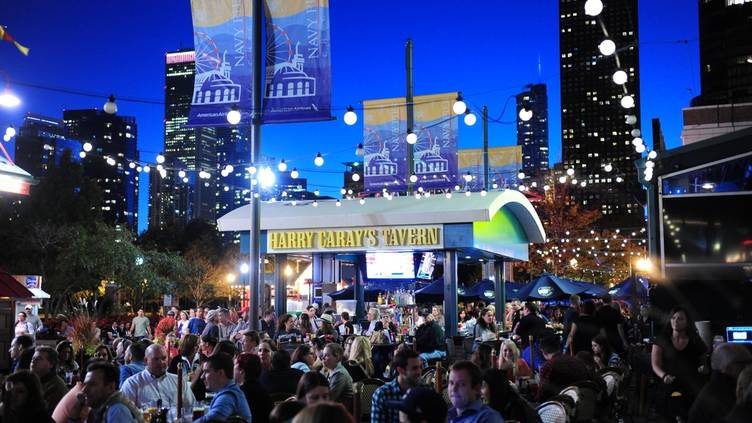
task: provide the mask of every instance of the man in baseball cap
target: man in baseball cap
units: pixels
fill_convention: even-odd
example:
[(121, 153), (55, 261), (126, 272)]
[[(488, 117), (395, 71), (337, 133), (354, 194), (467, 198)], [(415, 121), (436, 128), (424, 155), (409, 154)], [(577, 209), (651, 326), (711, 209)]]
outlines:
[(447, 404), (440, 395), (430, 388), (422, 387), (411, 388), (400, 400), (387, 401), (388, 406), (399, 410), (399, 421), (402, 423), (429, 423), (446, 422), (448, 409)]

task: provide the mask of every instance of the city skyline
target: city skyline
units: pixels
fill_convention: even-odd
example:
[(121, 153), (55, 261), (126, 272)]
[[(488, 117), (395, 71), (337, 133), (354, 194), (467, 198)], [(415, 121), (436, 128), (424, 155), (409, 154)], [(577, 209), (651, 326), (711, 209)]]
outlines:
[[(404, 40), (411, 36), (415, 42), (415, 94), (460, 90), (475, 113), (487, 103), (490, 117), (497, 117), (507, 96), (523, 91), (526, 84), (541, 82), (549, 85), (551, 164), (561, 160), (558, 36), (558, 9), (553, 1), (535, 1), (520, 5), (479, 2), (458, 10), (451, 2), (417, 2), (401, 8), (382, 3), (365, 3), (355, 6), (333, 0), (331, 6), (334, 121), (308, 124), (268, 125), (263, 128), (262, 154), (284, 159), (309, 179), (310, 190), (320, 189), (322, 194), (337, 195), (342, 181), (343, 162), (355, 160), (354, 148), (362, 138), (362, 112), (355, 127), (348, 127), (340, 120), (346, 106), (362, 100), (404, 95)], [(151, 161), (162, 148), (164, 128), (164, 52), (192, 46), (189, 3), (173, 1), (160, 7), (139, 1), (120, 9), (83, 1), (75, 16), (98, 16), (89, 27), (75, 27), (67, 41), (81, 48), (62, 50), (57, 40), (44, 39), (32, 29), (75, 13), (55, 4), (43, 10), (34, 4), (22, 10), (1, 10), (13, 35), (31, 48), (29, 59), (22, 56), (9, 45), (0, 50), (5, 72), (13, 81), (99, 93), (113, 92), (118, 97), (133, 97), (146, 102), (118, 102), (120, 114), (137, 116), (141, 156)], [(686, 2), (692, 7), (646, 4), (640, 6), (642, 122), (656, 116), (662, 119), (668, 147), (680, 145), (681, 111), (699, 91), (697, 44), (697, 2)], [(60, 117), (64, 108), (101, 107), (106, 98), (88, 97), (38, 89), (16, 83), (11, 86), (25, 102), (14, 112), (0, 111), (0, 122), (19, 124), (25, 111)], [(489, 129), (491, 147), (516, 145), (516, 125), (493, 124)], [(481, 129), (479, 123), (471, 128), (460, 125), (460, 148), (478, 148), (481, 143)], [(311, 161), (318, 150), (326, 155), (324, 168), (316, 168)], [(39, 63), (62, 63), (53, 75)], [(535, 31), (530, 31), (529, 14), (537, 13)], [(163, 22), (161, 11), (169, 6), (172, 19)], [(91, 70), (84, 75), (72, 75), (79, 66)], [(515, 122), (510, 108), (502, 120)], [(109, 44), (131, 46), (124, 49), (110, 50)], [(138, 33), (126, 32), (126, 26), (141, 28)], [(140, 217), (145, 220), (146, 210), (142, 208)], [(113, 19), (117, 13), (127, 19)], [(121, 69), (113, 63), (128, 64)], [(539, 56), (543, 72), (538, 71)], [(305, 142), (294, 142), (305, 136)]]

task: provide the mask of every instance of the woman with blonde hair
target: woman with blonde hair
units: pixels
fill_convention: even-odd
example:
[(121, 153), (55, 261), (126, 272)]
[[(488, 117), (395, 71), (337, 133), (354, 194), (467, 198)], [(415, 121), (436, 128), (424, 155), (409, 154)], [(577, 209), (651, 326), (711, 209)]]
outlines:
[(348, 361), (344, 365), (352, 377), (354, 382), (374, 376), (374, 366), (372, 360), (370, 340), (363, 336), (355, 336), (349, 352)]
[(532, 371), (526, 361), (520, 357), (520, 353), (514, 341), (508, 339), (502, 341), (500, 344), (500, 352), (498, 360), (498, 368), (506, 372), (507, 378), (515, 383), (522, 377), (528, 377), (532, 375)]

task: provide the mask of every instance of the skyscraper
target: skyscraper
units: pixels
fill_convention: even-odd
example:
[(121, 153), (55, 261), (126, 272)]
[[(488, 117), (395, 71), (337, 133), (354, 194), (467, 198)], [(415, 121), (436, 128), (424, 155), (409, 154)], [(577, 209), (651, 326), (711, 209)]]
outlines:
[(55, 118), (32, 113), (27, 113), (17, 135), (15, 146), (15, 163), (35, 177), (39, 178), (45, 175), (49, 169), (55, 162), (59, 162), (61, 156), (67, 149), (73, 160), (79, 160), (78, 154), (81, 149), (81, 143), (76, 140), (69, 140), (65, 138), (65, 127), (62, 120)]
[[(83, 159), (85, 175), (95, 181), (101, 189), (103, 197), (102, 214), (106, 222), (116, 225), (124, 225), (133, 232), (137, 232), (138, 214), (138, 172), (129, 168), (129, 163), (138, 161), (137, 140), (137, 125), (134, 117), (109, 114), (96, 109), (86, 109), (82, 110), (65, 110), (63, 116), (63, 121), (65, 126), (66, 138), (78, 140), (82, 143), (89, 142), (93, 147), (90, 155)], [(106, 158), (114, 159), (114, 166), (107, 163)]]
[[(548, 106), (546, 84), (532, 84), (527, 86), (528, 90), (516, 95), (517, 111), (517, 145), (522, 147), (522, 167), (526, 180), (534, 181), (540, 184), (549, 167)], [(526, 121), (520, 117), (520, 113), (523, 108), (527, 111), (532, 113), (532, 117)]]
[(752, 0), (698, 0), (699, 10), (699, 29), (701, 77), (701, 95), (693, 100), (693, 106), (748, 103), (752, 101), (752, 41)]
[(164, 165), (165, 172), (163, 177), (160, 171), (153, 171), (149, 173), (149, 182), (148, 221), (150, 226), (163, 229), (169, 226), (180, 226), (185, 224), (190, 211), (190, 200), (191, 188), (195, 183), (196, 173), (191, 171), (184, 171), (185, 165), (181, 162), (172, 158), (166, 158)]
[[(573, 190), (574, 199), (586, 207), (599, 209), (603, 216), (596, 225), (602, 228), (631, 228), (643, 226), (644, 212), (636, 197), (640, 193), (634, 161), (639, 157), (632, 145), (633, 134), (631, 129), (640, 127), (639, 57), (638, 42), (637, 0), (608, 0), (599, 16), (593, 17), (584, 14), (584, 1), (559, 0), (560, 29), (560, 65), (562, 144), (562, 160), (565, 168), (574, 170), (573, 178), (578, 179), (577, 188)], [(636, 100), (633, 108), (625, 109), (620, 105), (624, 87), (612, 81), (614, 71), (621, 69), (627, 74), (626, 90)], [(616, 44), (616, 54), (606, 56), (600, 53), (598, 46), (606, 37)], [(638, 117), (635, 127), (626, 123), (626, 114)], [(604, 34), (603, 27), (608, 31), (608, 38)]]

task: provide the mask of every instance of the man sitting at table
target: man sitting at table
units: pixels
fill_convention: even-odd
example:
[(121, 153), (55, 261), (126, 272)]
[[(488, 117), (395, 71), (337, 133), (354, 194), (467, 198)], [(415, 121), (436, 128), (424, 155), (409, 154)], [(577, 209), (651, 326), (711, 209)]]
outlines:
[(388, 402), (400, 399), (410, 389), (418, 386), (420, 380), (422, 365), (417, 353), (411, 349), (402, 349), (397, 351), (392, 362), (393, 367), (397, 369), (397, 377), (377, 389), (372, 396), (371, 417), (371, 423), (396, 423), (400, 420), (398, 410), (389, 406)]
[(420, 311), (420, 316), (424, 319), (423, 323), (417, 329), (415, 335), (416, 348), (424, 365), (427, 365), (429, 360), (438, 359), (443, 359), (446, 355), (446, 351), (443, 350), (444, 342), (444, 333), (442, 328), (434, 322), (433, 317), (430, 311), (425, 309)]
[(250, 409), (244, 393), (233, 380), (234, 372), (234, 366), (232, 358), (228, 354), (219, 353), (211, 356), (203, 363), (203, 372), (202, 377), (208, 390), (216, 393), (205, 415), (199, 419), (195, 421), (201, 423), (213, 421), (224, 421), (231, 416), (238, 416), (243, 418), (247, 421), (252, 421)]
[[(164, 407), (171, 407), (177, 405), (177, 375), (166, 372), (167, 368), (167, 358), (163, 346), (156, 344), (152, 344), (145, 351), (146, 369), (128, 378), (121, 386), (121, 392), (139, 408), (148, 404), (160, 404)], [(191, 406), (194, 402), (194, 396), (188, 384), (187, 376), (183, 381), (183, 403)]]

